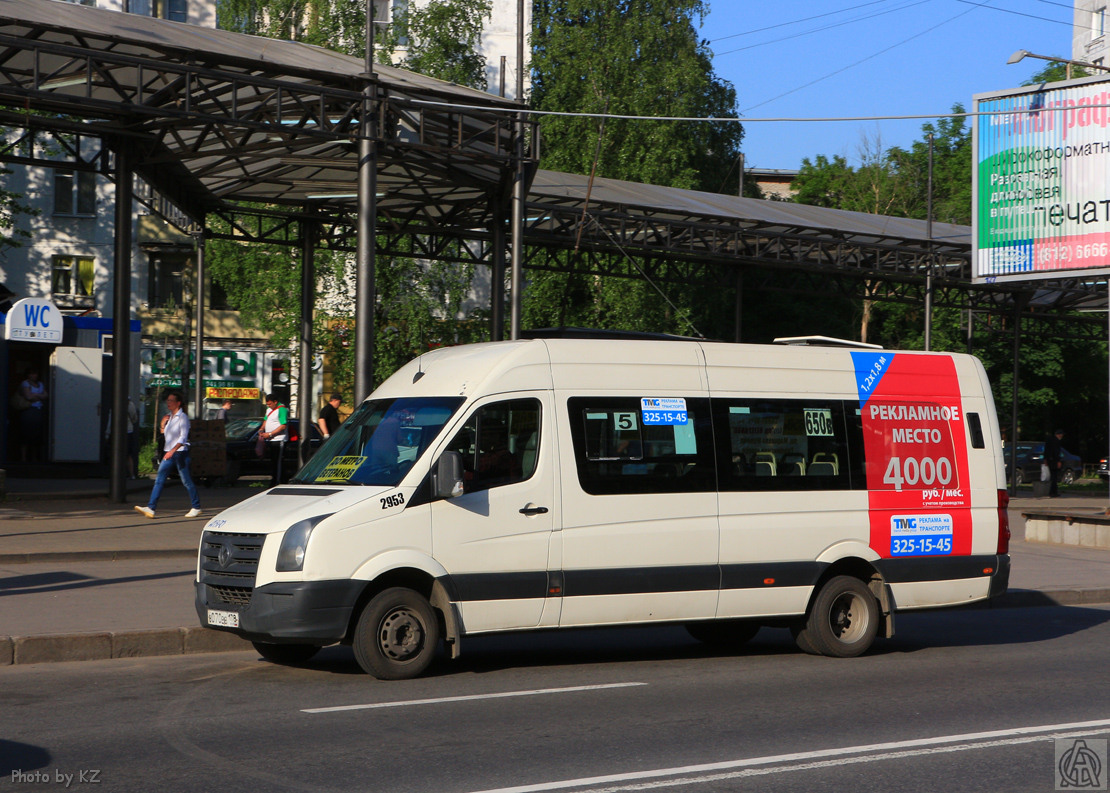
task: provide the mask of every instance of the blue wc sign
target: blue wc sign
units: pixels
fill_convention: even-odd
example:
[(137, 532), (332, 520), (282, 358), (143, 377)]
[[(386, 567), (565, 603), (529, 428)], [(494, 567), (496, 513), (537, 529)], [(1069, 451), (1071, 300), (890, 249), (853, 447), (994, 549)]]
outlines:
[(53, 302), (46, 298), (24, 298), (13, 304), (6, 317), (5, 338), (12, 341), (25, 341), (58, 344), (62, 342), (63, 328), (63, 319), (61, 313)]

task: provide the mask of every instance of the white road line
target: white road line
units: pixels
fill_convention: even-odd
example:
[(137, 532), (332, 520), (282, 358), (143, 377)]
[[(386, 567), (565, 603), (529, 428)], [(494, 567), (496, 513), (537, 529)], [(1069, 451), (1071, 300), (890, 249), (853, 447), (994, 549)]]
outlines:
[[(752, 776), (906, 757), (969, 750), (988, 747), (1015, 745), (1060, 737), (1076, 737), (1110, 731), (1110, 719), (1093, 721), (1036, 726), (986, 732), (970, 733), (742, 759), (738, 760), (574, 779), (486, 790), (475, 793), (534, 793), (590, 787), (590, 793), (612, 793), (703, 782), (747, 776)], [(637, 780), (659, 780), (665, 777), (682, 777), (653, 782), (645, 782)], [(776, 768), (754, 768), (771, 765)]]
[(618, 683), (504, 692), (415, 700), (328, 707), (301, 710), (302, 712), (314, 714), (358, 710), (391, 708), (468, 701), (567, 693), (644, 686), (648, 684), (639, 682)]

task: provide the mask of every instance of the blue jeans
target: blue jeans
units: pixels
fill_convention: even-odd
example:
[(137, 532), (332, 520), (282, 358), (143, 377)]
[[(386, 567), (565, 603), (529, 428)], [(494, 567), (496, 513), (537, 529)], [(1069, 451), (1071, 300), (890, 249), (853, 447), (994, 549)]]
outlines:
[(190, 457), (187, 449), (177, 451), (169, 460), (163, 458), (159, 465), (154, 486), (147, 506), (151, 511), (155, 509), (166, 480), (172, 467), (176, 466), (182, 482), (189, 494), (192, 508), (199, 509), (200, 505), (199, 495), (190, 473)]

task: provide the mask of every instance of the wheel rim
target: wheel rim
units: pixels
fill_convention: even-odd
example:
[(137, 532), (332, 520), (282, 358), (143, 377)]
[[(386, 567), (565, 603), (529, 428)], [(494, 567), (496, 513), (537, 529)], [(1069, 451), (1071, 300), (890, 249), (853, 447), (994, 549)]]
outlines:
[(425, 628), (421, 619), (407, 607), (401, 606), (390, 611), (381, 621), (378, 633), (379, 646), (383, 655), (395, 661), (403, 662), (410, 660), (419, 654), (425, 643)]
[(833, 635), (838, 640), (844, 643), (849, 644), (859, 640), (866, 634), (868, 617), (866, 604), (860, 595), (850, 592), (846, 592), (839, 595), (832, 603), (829, 614), (829, 624)]

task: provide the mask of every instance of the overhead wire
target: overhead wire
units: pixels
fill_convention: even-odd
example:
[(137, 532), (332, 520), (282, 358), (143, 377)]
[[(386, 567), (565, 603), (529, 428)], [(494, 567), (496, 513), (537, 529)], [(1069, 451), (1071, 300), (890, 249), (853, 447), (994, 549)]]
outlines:
[(713, 39), (708, 43), (713, 43), (756, 33), (763, 32), (785, 26), (798, 24), (862, 8), (887, 2), (889, 0), (873, 0), (869, 2), (847, 8), (810, 16), (802, 19), (798, 19), (767, 26), (751, 30), (719, 37)]
[(713, 54), (717, 57), (769, 45), (778, 44), (788, 40), (826, 31), (854, 23), (868, 20), (907, 9), (933, 1), (931, 0), (916, 0), (905, 5), (865, 16), (843, 21), (829, 25), (804, 31), (780, 38), (741, 47)]

